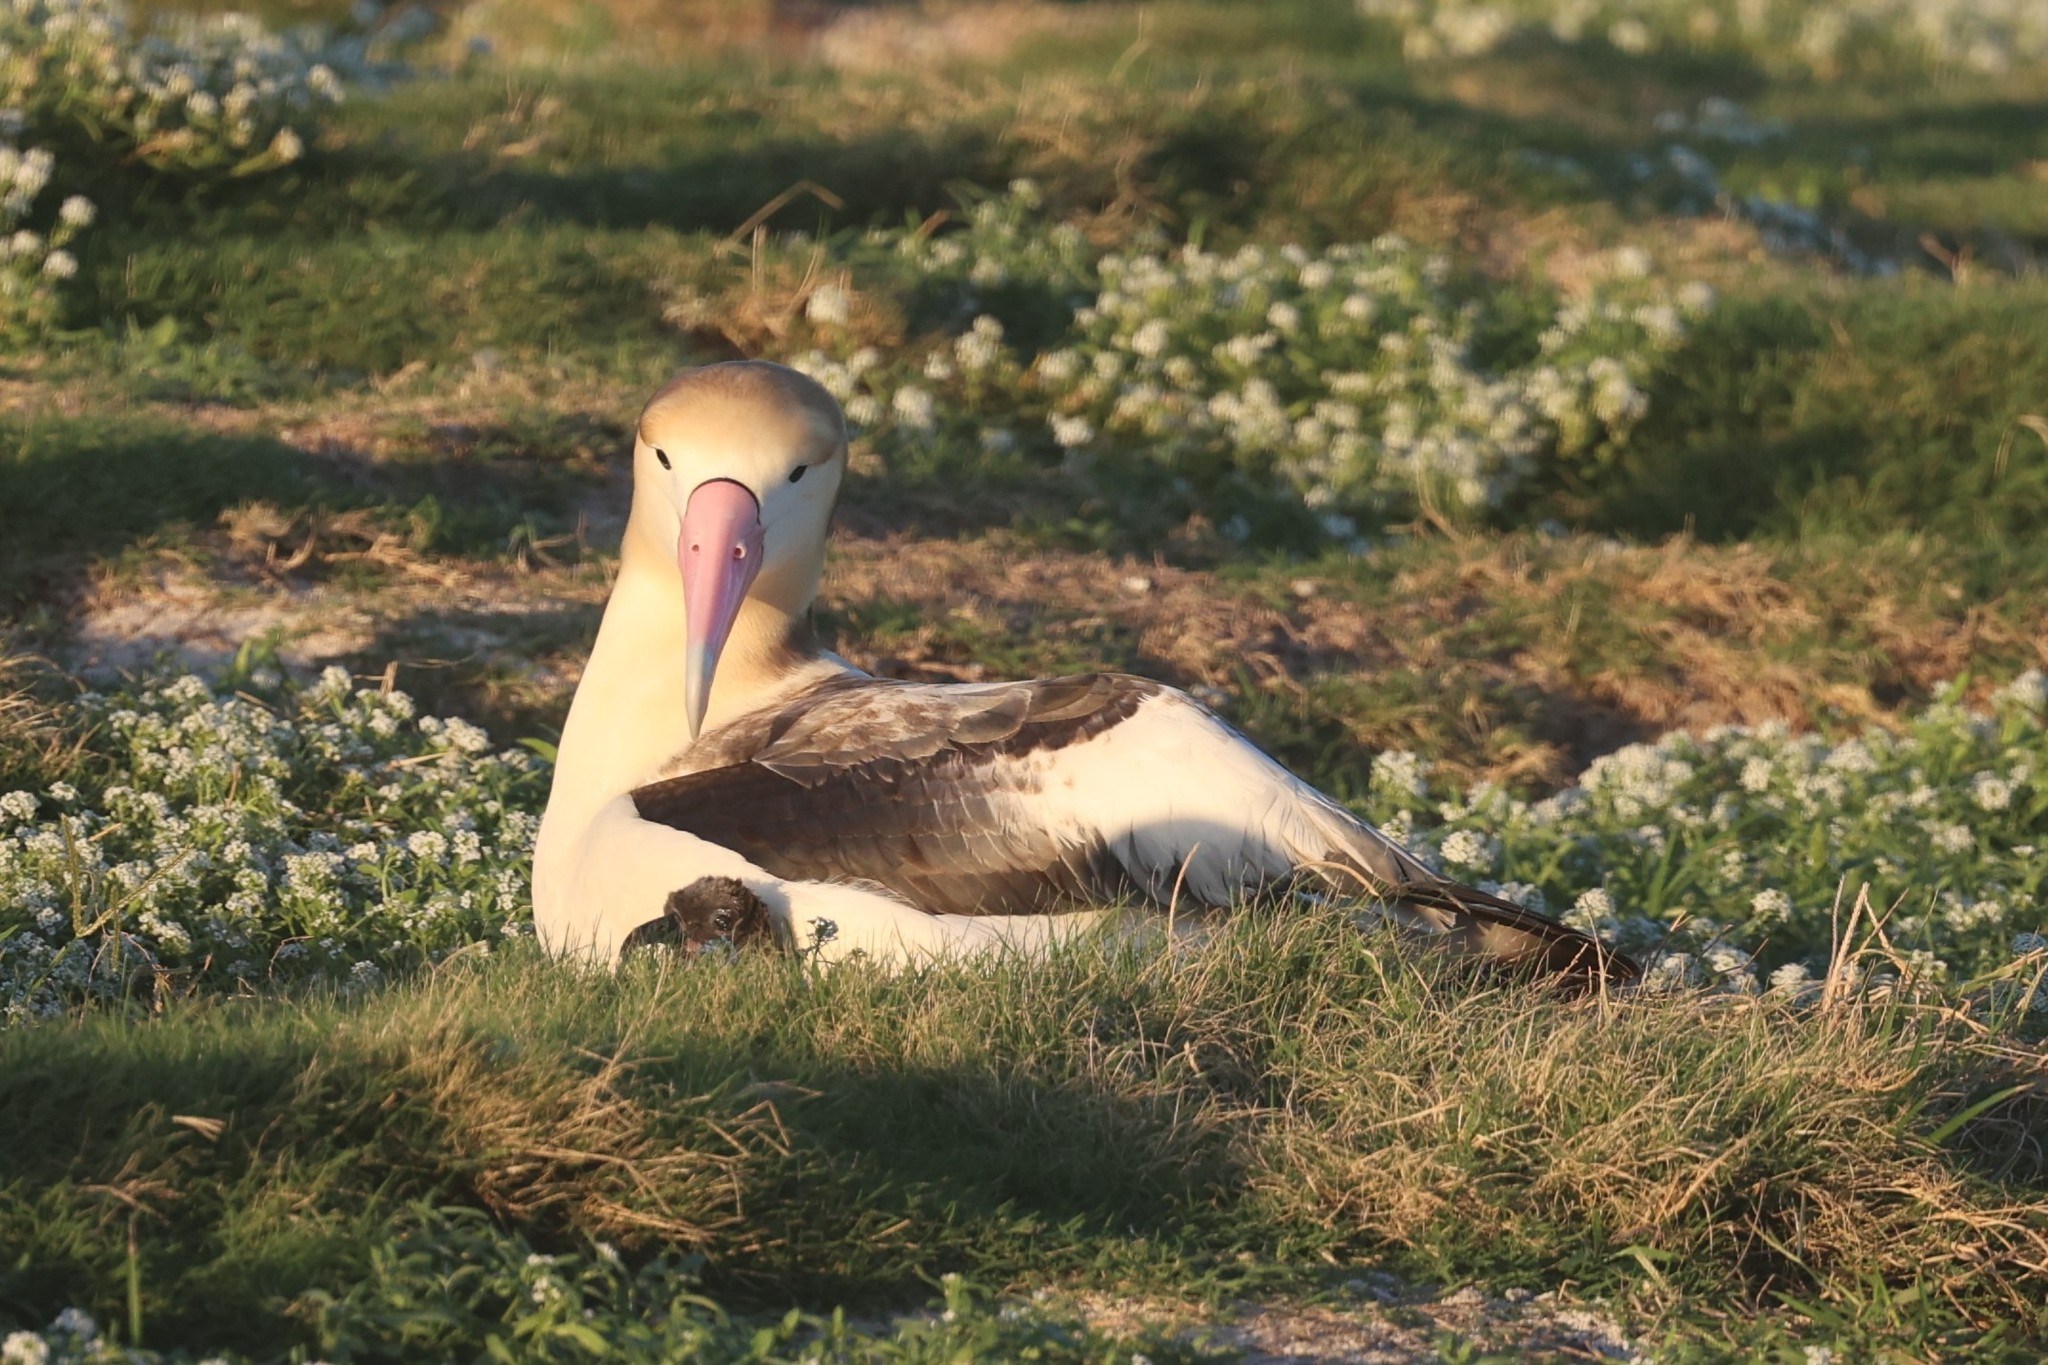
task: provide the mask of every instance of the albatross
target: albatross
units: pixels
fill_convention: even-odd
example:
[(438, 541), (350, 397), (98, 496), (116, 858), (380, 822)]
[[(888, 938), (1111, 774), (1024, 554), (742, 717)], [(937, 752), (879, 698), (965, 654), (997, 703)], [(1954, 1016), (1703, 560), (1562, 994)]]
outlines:
[(1634, 977), (1634, 966), (1587, 936), (1511, 902), (1443, 878), (1395, 842), (1289, 772), (1205, 706), (1156, 680), (1109, 673), (987, 684), (926, 684), (873, 677), (818, 646), (808, 619), (823, 575), (827, 530), (847, 464), (847, 430), (837, 401), (806, 375), (769, 362), (741, 361), (685, 370), (649, 402), (635, 432), (632, 499), (616, 581), (566, 721), (534, 858), (536, 932), (551, 952), (611, 963), (636, 943), (761, 938), (830, 962), (855, 955), (906, 963), (1002, 948), (1034, 951), (1095, 922), (1110, 905), (1177, 911), (1229, 908), (1262, 891), (1340, 897), (1459, 951), (1505, 965), (1588, 979)]

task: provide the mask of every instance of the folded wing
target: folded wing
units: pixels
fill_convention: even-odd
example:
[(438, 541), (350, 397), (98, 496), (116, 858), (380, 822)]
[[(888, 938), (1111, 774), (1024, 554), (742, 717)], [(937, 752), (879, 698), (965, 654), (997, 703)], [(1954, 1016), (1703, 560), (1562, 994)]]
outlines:
[(1165, 689), (1146, 680), (1116, 675), (1087, 675), (1028, 683), (934, 686), (857, 677), (833, 680), (791, 702), (755, 735), (720, 737), (721, 765), (646, 786), (633, 793), (642, 817), (732, 848), (780, 878), (863, 882), (878, 885), (935, 914), (1034, 914), (1124, 899), (1138, 890), (1099, 830), (1041, 818), (1062, 750), (1098, 739)]
[(779, 878), (876, 885), (933, 914), (1040, 915), (1123, 900), (1223, 907), (1245, 892), (1299, 879), (1379, 905), (1383, 914), (1487, 958), (1579, 974), (1634, 975), (1634, 967), (1579, 933), (1498, 897), (1443, 879), (1347, 810), (1292, 776), (1232, 728), (1184, 695), (1146, 679), (1097, 674), (1039, 681), (966, 686), (915, 684), (853, 676), (831, 680), (705, 744), (713, 765), (640, 788), (633, 795), (641, 817), (733, 849)]

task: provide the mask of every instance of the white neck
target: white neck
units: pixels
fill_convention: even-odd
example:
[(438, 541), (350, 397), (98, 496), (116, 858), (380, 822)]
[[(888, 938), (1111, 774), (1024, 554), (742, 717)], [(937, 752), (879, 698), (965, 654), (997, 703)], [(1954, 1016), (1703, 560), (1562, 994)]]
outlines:
[[(624, 541), (620, 572), (569, 713), (558, 750), (548, 816), (576, 826), (611, 799), (639, 785), (691, 747), (684, 702), (686, 616), (680, 576), (666, 558), (629, 532)], [(806, 635), (799, 619), (783, 607), (751, 597), (742, 605), (714, 677), (704, 729), (707, 733), (787, 691), (819, 656), (805, 644)]]

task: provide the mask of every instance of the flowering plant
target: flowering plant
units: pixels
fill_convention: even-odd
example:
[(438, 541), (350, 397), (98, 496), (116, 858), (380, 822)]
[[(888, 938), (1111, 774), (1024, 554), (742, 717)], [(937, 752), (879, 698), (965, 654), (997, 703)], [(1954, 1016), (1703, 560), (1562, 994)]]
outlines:
[(58, 287), (77, 273), (77, 259), (70, 248), (96, 217), (95, 205), (83, 196), (66, 196), (46, 233), (27, 226), (54, 170), (55, 158), (45, 149), (24, 149), (0, 140), (0, 333), (31, 333), (49, 324), (56, 314)]
[(1568, 45), (1601, 40), (1625, 52), (1704, 50), (1738, 53), (1773, 68), (1791, 68), (1828, 76), (1852, 67), (1924, 64), (1996, 73), (2048, 60), (2048, 9), (2032, 0), (1356, 0), (1361, 14), (1392, 24), (1402, 35), (1404, 52), (1412, 61), (1475, 56), (1494, 50), (1518, 34), (1539, 30)]
[(1872, 931), (1925, 979), (1972, 976), (2032, 954), (2048, 965), (2048, 681), (2036, 670), (2002, 688), (1989, 715), (1961, 707), (1953, 689), (1897, 731), (1875, 728), (1837, 740), (1791, 733), (1782, 723), (1673, 734), (1596, 759), (1573, 788), (1531, 803), (1486, 785), (1445, 800), (1429, 789), (1426, 763), (1410, 753), (1382, 754), (1375, 762), (1368, 814), (1390, 833), (1412, 840), (1447, 871), (1652, 956), (1683, 946), (1665, 965), (1677, 977), (1711, 976), (1754, 990), (1756, 956), (1777, 967), (1773, 980), (1790, 989), (1825, 967), (1856, 895), (1867, 887), (1877, 916)]
[[(62, 147), (68, 165), (100, 157), (157, 171), (199, 177), (251, 175), (289, 165), (305, 153), (305, 132), (320, 109), (344, 98), (340, 77), (299, 42), (270, 33), (248, 15), (189, 17), (138, 33), (117, 0), (0, 0), (0, 335), (33, 336), (55, 322), (62, 284), (78, 272), (75, 242), (98, 214), (93, 201), (76, 194), (63, 198), (53, 221), (39, 229), (32, 224), (37, 204), (59, 164), (49, 147)], [(18, 145), (24, 136), (41, 145)]]
[(303, 129), (320, 108), (343, 99), (340, 77), (291, 39), (271, 33), (250, 16), (232, 14), (184, 19), (141, 35), (116, 0), (5, 0), (0, 5), (0, 104), (41, 131), (72, 127), (151, 169), (199, 175), (247, 175), (290, 164), (304, 153)]
[(345, 671), (332, 667), (316, 685), (270, 704), (243, 693), (221, 696), (195, 676), (165, 682), (127, 698), (87, 695), (82, 717), (100, 733), (111, 777), (92, 792), (64, 783), (0, 795), (0, 1018), (34, 1017), (83, 999), (118, 999), (157, 981), (218, 985), (319, 975), (375, 979), (387, 969), (526, 930), (527, 868), (541, 786), (539, 762), (521, 749), (495, 753), (485, 732), (459, 719), (419, 718), (403, 693), (352, 689)]
[[(912, 232), (896, 246), (930, 281), (951, 282), (972, 324), (920, 358), (892, 365), (871, 346), (836, 355), (830, 347), (842, 300), (810, 311), (818, 346), (791, 359), (841, 399), (855, 424), (870, 429), (884, 455), (957, 431), (998, 450), (1048, 438), (1078, 478), (1105, 464), (1149, 463), (1183, 483), (1244, 482), (1297, 499), (1339, 540), (1357, 535), (1356, 517), (1434, 509), (1456, 514), (1497, 506), (1545, 459), (1591, 460), (1624, 441), (1649, 408), (1644, 385), (1714, 299), (1703, 284), (1672, 288), (1655, 279), (1646, 253), (1622, 250), (1583, 297), (1558, 304), (1530, 286), (1494, 286), (1460, 278), (1449, 258), (1392, 236), (1325, 249), (1245, 247), (1228, 255), (1190, 246), (1095, 254), (1072, 226), (1025, 232), (1037, 190), (1022, 181), (1003, 199), (975, 206), (962, 232), (934, 239)], [(1065, 333), (1033, 357), (1012, 347), (992, 293), (1026, 279), (1074, 304)], [(1020, 410), (1039, 430), (1007, 425)]]
[[(529, 932), (527, 870), (545, 773), (525, 750), (495, 751), (483, 731), (458, 719), (419, 718), (405, 694), (354, 688), (339, 668), (311, 687), (262, 700), (187, 677), (82, 702), (99, 780), (0, 794), (0, 1018), (20, 1021), (161, 986), (236, 990), (263, 980), (373, 981), (390, 971)], [(1674, 734), (1596, 760), (1573, 788), (1532, 803), (1485, 784), (1460, 793), (1437, 791), (1416, 755), (1392, 751), (1377, 758), (1362, 812), (1448, 874), (1568, 919), (1657, 963), (1663, 979), (1759, 989), (1759, 962), (1779, 989), (1797, 990), (1827, 964), (1841, 921), (1843, 886), (1883, 897), (1874, 931), (1922, 983), (1968, 979), (2022, 958), (2048, 966), (2048, 681), (2032, 671), (2005, 687), (1984, 715), (1943, 696), (1896, 733), (1875, 729), (1833, 741), (1771, 725)]]

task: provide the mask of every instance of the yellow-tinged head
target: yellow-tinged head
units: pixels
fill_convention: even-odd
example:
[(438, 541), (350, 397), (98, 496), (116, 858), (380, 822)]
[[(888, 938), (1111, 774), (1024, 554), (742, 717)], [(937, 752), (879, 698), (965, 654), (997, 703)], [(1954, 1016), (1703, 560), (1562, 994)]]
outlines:
[(767, 362), (745, 360), (684, 371), (652, 398), (640, 420), (634, 449), (634, 502), (627, 537), (644, 553), (658, 553), (676, 565), (682, 580), (687, 626), (686, 708), (693, 739), (701, 727), (718, 661), (742, 608), (751, 599), (795, 618), (808, 609), (818, 589), (829, 520), (846, 467), (846, 429), (838, 404), (821, 386), (799, 372)]

